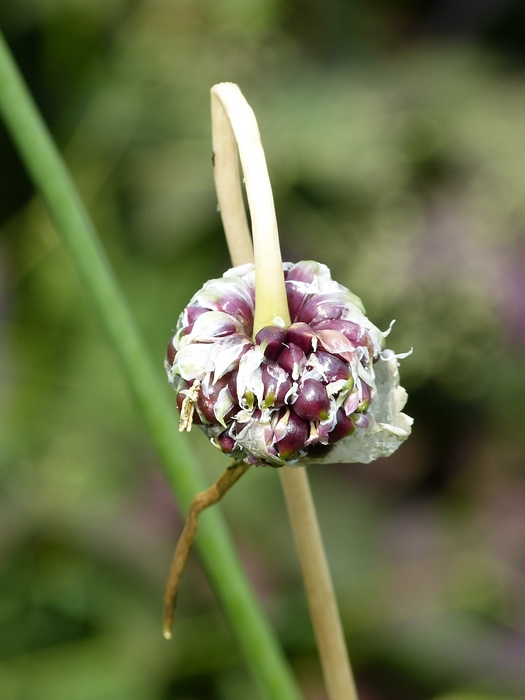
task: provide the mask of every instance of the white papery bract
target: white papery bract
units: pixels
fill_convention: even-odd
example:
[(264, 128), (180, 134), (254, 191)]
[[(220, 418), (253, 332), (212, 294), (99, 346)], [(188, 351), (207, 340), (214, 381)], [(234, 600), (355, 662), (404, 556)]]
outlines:
[(192, 299), (179, 318), (176, 331), (168, 346), (165, 364), (169, 379), (177, 393), (182, 429), (190, 429), (193, 422), (206, 432), (215, 446), (236, 458), (260, 465), (280, 466), (312, 463), (357, 462), (367, 463), (392, 453), (410, 435), (412, 419), (402, 412), (408, 396), (399, 383), (398, 356), (384, 347), (386, 335), (369, 321), (359, 298), (333, 280), (327, 266), (313, 261), (305, 261), (295, 264), (283, 263), (287, 297), (292, 325), (285, 329), (282, 319), (276, 318), (273, 325), (262, 329), (252, 339), (255, 296), (255, 278), (253, 264), (230, 268), (222, 278), (209, 281)]

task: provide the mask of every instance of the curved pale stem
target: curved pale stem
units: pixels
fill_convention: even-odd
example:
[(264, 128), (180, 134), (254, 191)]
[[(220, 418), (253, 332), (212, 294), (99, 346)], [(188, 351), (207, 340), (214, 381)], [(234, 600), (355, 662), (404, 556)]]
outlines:
[(309, 608), (317, 642), (327, 693), (329, 700), (357, 700), (357, 696), (336, 599), (306, 469), (283, 467), (279, 471), (300, 562)]
[(177, 544), (170, 568), (164, 596), (163, 632), (166, 639), (171, 639), (172, 635), (171, 629), (175, 612), (179, 584), (186, 565), (187, 559), (197, 531), (198, 517), (201, 512), (218, 502), (248, 469), (250, 465), (245, 462), (235, 463), (224, 472), (212, 486), (196, 495), (191, 502), (187, 512), (185, 526)]
[[(290, 323), (272, 191), (255, 115), (236, 84), (223, 83), (212, 87), (212, 126), (216, 185), (220, 210), (233, 264), (238, 265), (255, 260), (256, 280), (256, 303), (254, 333), (278, 316)], [(318, 646), (329, 700), (358, 700), (346, 648), (343, 632), (315, 509), (305, 468), (282, 467), (279, 471), (299, 557), (310, 611)], [(238, 163), (240, 156), (252, 222), (254, 257), (243, 203)]]
[[(254, 330), (272, 324), (276, 316), (282, 317), (286, 324), (290, 324), (273, 196), (264, 153), (255, 116), (237, 85), (230, 83), (221, 83), (211, 88), (213, 141), (216, 186), (221, 214), (234, 266), (255, 259), (256, 289), (256, 301)], [(236, 150), (232, 141), (232, 135), (237, 141), (251, 217), (253, 237), (253, 254), (249, 243), (249, 233), (242, 199)]]

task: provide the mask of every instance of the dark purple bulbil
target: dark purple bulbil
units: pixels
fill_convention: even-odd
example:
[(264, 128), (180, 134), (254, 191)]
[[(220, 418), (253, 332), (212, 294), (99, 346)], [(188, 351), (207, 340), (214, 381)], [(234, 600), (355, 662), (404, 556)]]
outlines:
[(235, 449), (236, 443), (234, 439), (229, 435), (227, 431), (225, 431), (218, 436), (217, 441), (219, 445), (221, 450), (229, 455)]
[(277, 359), (277, 363), (281, 367), (295, 379), (298, 377), (301, 370), (306, 365), (306, 356), (303, 350), (298, 346), (290, 342), (286, 348), (285, 346)]
[(340, 319), (346, 308), (346, 304), (343, 299), (339, 300), (332, 294), (320, 294), (312, 297), (305, 302), (300, 310), (300, 320), (313, 326), (323, 321)]
[(347, 363), (330, 353), (322, 351), (318, 351), (314, 355), (324, 374), (324, 377), (328, 383), (343, 380), (347, 381), (351, 377), (351, 373)]
[(167, 346), (166, 357), (166, 362), (170, 368), (173, 364), (176, 356), (176, 350), (173, 344), (173, 342), (171, 339)]
[(283, 349), (283, 344), (286, 340), (287, 334), (286, 330), (277, 326), (265, 326), (256, 334), (255, 339), (256, 344), (264, 346), (264, 354), (266, 358), (275, 361)]
[(290, 316), (292, 321), (297, 320), (300, 313), (301, 309), (307, 298), (310, 298), (310, 294), (305, 296), (304, 292), (296, 282), (288, 280), (285, 282), (287, 298)]
[(302, 349), (305, 354), (309, 354), (317, 345), (317, 338), (315, 333), (311, 327), (307, 324), (302, 322), (296, 322), (287, 328), (287, 334), (288, 342), (295, 344)]
[[(244, 325), (247, 325), (247, 319), (253, 318), (253, 310), (246, 301), (238, 298), (232, 298), (225, 295), (223, 299), (219, 300), (215, 305), (216, 310), (217, 310), (230, 315)], [(251, 328), (247, 329), (251, 334)]]
[(328, 442), (331, 444), (351, 434), (355, 428), (354, 424), (349, 416), (348, 417), (343, 409), (339, 409), (336, 416), (336, 423), (334, 428), (330, 432), (328, 436)]
[(325, 387), (321, 382), (314, 379), (306, 379), (299, 387), (298, 397), (293, 404), (293, 408), (298, 415), (305, 420), (314, 421), (324, 420), (328, 417), (328, 413), (330, 406), (330, 401)]
[(211, 381), (203, 381), (197, 402), (197, 406), (204, 419), (210, 423), (217, 423), (217, 418), (215, 412), (215, 407), (221, 391), (228, 386), (230, 379), (230, 375), (226, 375), (214, 383)]
[(304, 447), (309, 435), (309, 424), (302, 419), (291, 409), (288, 419), (285, 437), (275, 443), (280, 457), (285, 460), (287, 460)]

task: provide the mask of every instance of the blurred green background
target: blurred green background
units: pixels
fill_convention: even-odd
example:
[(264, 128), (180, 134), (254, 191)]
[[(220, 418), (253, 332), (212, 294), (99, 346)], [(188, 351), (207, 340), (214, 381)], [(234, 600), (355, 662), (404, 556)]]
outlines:
[[(400, 370), (410, 394), (407, 412), (415, 418), (413, 436), (392, 458), (372, 464), (310, 468), (310, 475), (362, 700), (517, 700), (525, 696), (525, 10), (520, 0), (372, 0), (1, 0), (0, 25), (79, 186), (158, 367), (182, 306), (203, 283), (229, 266), (213, 189), (208, 88), (222, 79), (237, 82), (256, 112), (267, 154), (285, 260), (317, 259), (331, 266), (334, 277), (361, 296), (372, 320), (382, 328), (397, 319), (389, 344), (398, 352), (415, 348)], [(0, 700), (242, 700), (259, 698), (195, 556), (183, 581), (173, 643), (162, 640), (160, 620), (163, 583), (181, 522), (144, 427), (108, 342), (5, 132), (0, 128)], [(326, 698), (276, 470), (252, 469), (226, 498), (223, 507), (248, 573), (291, 662), (307, 700)], [(228, 462), (199, 434), (190, 435), (211, 482)]]

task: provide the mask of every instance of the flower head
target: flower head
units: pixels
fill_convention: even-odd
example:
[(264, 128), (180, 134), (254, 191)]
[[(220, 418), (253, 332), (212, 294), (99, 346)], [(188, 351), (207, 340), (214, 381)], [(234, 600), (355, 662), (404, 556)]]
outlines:
[(399, 385), (398, 356), (384, 347), (386, 335), (369, 321), (359, 298), (333, 280), (327, 266), (311, 260), (295, 264), (283, 263), (288, 306), (292, 323), (287, 327), (279, 316), (252, 338), (254, 320), (255, 278), (253, 265), (247, 264), (228, 270), (222, 278), (209, 281), (192, 299), (179, 318), (176, 331), (168, 346), (165, 364), (169, 379), (177, 393), (182, 430), (191, 428), (193, 422), (207, 433), (214, 445), (226, 453), (255, 464), (277, 466), (313, 462), (369, 462), (392, 453), (410, 434), (412, 419), (401, 412), (407, 398), (405, 390)]

